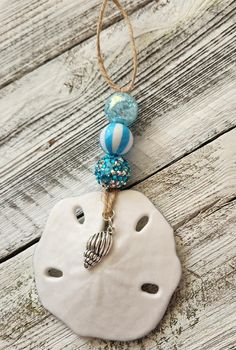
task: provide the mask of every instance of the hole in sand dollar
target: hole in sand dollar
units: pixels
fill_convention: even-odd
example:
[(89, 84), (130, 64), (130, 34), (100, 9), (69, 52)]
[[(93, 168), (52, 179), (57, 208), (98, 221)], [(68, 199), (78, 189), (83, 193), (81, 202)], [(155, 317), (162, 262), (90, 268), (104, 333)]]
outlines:
[(155, 284), (151, 283), (146, 283), (142, 285), (141, 288), (142, 291), (150, 294), (157, 294), (158, 290), (159, 290), (159, 286)]
[(60, 270), (56, 268), (51, 268), (53, 267), (47, 269), (47, 275), (51, 277), (58, 278), (59, 278), (63, 276), (63, 272)]
[(83, 224), (85, 220), (84, 212), (82, 208), (80, 207), (76, 207), (74, 213), (75, 211), (75, 215), (77, 220), (80, 224)]
[(146, 214), (145, 216), (142, 216), (137, 223), (136, 227), (136, 231), (139, 232), (146, 226), (149, 220), (149, 218)]

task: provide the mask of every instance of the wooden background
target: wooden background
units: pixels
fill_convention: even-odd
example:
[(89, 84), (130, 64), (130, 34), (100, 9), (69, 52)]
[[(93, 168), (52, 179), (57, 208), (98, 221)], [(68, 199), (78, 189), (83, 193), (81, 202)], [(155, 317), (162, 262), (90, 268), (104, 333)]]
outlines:
[[(0, 5), (0, 174), (0, 210), (0, 350), (41, 349), (45, 350), (134, 349), (183, 350), (236, 350), (236, 287), (235, 283), (236, 249), (236, 71), (235, 67), (236, 35), (236, 2), (232, 0), (122, 0), (132, 20), (137, 43), (139, 64), (136, 86), (133, 93), (140, 106), (139, 120), (132, 128), (135, 138), (135, 145), (129, 156), (134, 175), (130, 185), (146, 194), (162, 211), (174, 228), (178, 254), (182, 262), (183, 274), (182, 279), (163, 320), (157, 329), (139, 341), (124, 343), (79, 338), (60, 322), (42, 308), (38, 300), (32, 268), (32, 256), (50, 210), (60, 198), (77, 195), (98, 188), (92, 173), (95, 161), (101, 154), (98, 145), (98, 133), (107, 123), (103, 113), (104, 100), (112, 93), (98, 72), (95, 50), (96, 21), (101, 0), (1, 0)], [(102, 42), (106, 65), (113, 79), (121, 85), (129, 79), (131, 68), (127, 29), (118, 11), (111, 6), (106, 14)]]

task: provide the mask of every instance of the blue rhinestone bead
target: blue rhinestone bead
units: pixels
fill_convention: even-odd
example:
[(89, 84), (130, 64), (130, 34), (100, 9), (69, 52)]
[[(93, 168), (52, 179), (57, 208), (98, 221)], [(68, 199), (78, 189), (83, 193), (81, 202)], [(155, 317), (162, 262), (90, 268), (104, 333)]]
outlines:
[(100, 144), (102, 149), (107, 153), (117, 155), (122, 155), (127, 153), (131, 148), (133, 144), (133, 136), (131, 132), (128, 127), (120, 123), (110, 123), (103, 129), (100, 135)]
[(116, 92), (115, 92), (108, 98), (105, 104), (105, 112), (106, 116), (110, 122), (122, 123), (123, 124), (127, 126), (131, 125), (136, 119), (138, 114), (138, 106), (136, 100), (130, 95), (126, 93)]
[(96, 163), (95, 170), (95, 175), (97, 180), (99, 184), (106, 186), (108, 188), (121, 188), (125, 186), (130, 178), (131, 172), (129, 164), (126, 160), (119, 156), (118, 156), (108, 154), (103, 157)]

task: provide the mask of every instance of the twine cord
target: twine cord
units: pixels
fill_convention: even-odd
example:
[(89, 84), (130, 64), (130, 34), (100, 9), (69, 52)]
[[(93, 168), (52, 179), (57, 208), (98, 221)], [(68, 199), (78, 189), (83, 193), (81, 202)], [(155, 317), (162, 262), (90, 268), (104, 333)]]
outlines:
[(104, 188), (103, 187), (103, 191), (102, 195), (104, 204), (103, 215), (104, 220), (108, 221), (108, 220), (113, 218), (115, 213), (114, 212), (113, 208), (114, 208), (115, 201), (118, 194), (118, 190), (109, 191), (108, 189)]
[(109, 0), (103, 0), (99, 16), (97, 27), (97, 32), (96, 43), (98, 62), (99, 67), (101, 74), (104, 78), (110, 87), (116, 91), (123, 92), (129, 92), (133, 89), (137, 71), (137, 53), (135, 43), (134, 35), (132, 25), (130, 19), (128, 15), (119, 1), (120, 0), (112, 0), (126, 21), (128, 27), (132, 52), (132, 56), (133, 68), (132, 75), (130, 83), (123, 87), (121, 87), (114, 82), (109, 76), (104, 64), (104, 60), (101, 51), (100, 40), (100, 36), (102, 29), (104, 14)]

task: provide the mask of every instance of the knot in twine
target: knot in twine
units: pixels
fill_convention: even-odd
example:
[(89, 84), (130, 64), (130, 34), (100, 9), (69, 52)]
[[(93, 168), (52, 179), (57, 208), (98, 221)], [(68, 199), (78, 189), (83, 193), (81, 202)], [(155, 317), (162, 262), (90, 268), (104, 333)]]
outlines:
[(102, 196), (104, 204), (103, 215), (104, 220), (108, 221), (112, 219), (113, 218), (115, 213), (113, 208), (114, 208), (115, 201), (117, 197), (118, 193), (118, 190), (111, 190), (104, 188), (103, 191)]

